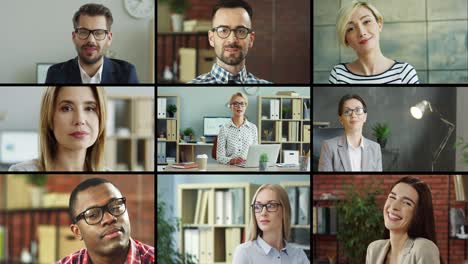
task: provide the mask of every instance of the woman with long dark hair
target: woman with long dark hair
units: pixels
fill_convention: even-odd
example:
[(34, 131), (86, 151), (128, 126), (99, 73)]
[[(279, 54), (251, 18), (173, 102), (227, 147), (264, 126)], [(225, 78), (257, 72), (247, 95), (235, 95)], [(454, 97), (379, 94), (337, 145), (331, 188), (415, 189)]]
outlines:
[(428, 185), (424, 182), (414, 177), (407, 176), (400, 179), (393, 185), (385, 203), (383, 211), (385, 226), (385, 239), (372, 242), (368, 247), (367, 251), (366, 264), (380, 264), (406, 264), (429, 263), (436, 264), (441, 263), (435, 232), (435, 223), (431, 191)]

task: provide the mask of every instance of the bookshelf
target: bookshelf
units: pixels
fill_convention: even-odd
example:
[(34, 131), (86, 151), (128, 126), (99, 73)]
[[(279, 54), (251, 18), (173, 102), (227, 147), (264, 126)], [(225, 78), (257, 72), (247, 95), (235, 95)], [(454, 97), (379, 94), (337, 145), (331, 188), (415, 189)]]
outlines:
[[(218, 184), (178, 184), (178, 212), (181, 219), (180, 234), (179, 233), (180, 249), (181, 253), (195, 254), (199, 260), (197, 263), (210, 264), (214, 264), (231, 263), (236, 246), (244, 242), (247, 236), (248, 225), (250, 220), (250, 203), (256, 190), (258, 189), (259, 185), (248, 183), (222, 183)], [(217, 219), (219, 204), (223, 205), (226, 203), (217, 203), (217, 198), (220, 193), (229, 192), (229, 190), (243, 190), (241, 195), (244, 200), (232, 198), (232, 210), (240, 209), (244, 215), (233, 213), (232, 223), (222, 223)], [(189, 241), (197, 241), (192, 243), (186, 243)], [(239, 219), (240, 223), (234, 220)], [(238, 202), (237, 207), (234, 203)]]
[[(340, 250), (339, 246), (339, 242), (337, 238), (337, 229), (332, 232), (326, 228), (324, 230), (320, 230), (319, 225), (319, 208), (328, 208), (329, 211), (331, 207), (332, 208), (336, 208), (337, 203), (341, 201), (337, 199), (313, 199), (313, 225), (314, 225), (312, 238), (314, 247), (313, 250), (313, 260), (319, 262), (321, 257), (322, 259), (326, 256), (319, 256), (318, 249), (317, 250), (318, 244), (325, 244), (329, 245), (329, 249), (333, 248), (334, 244), (334, 250), (326, 253), (328, 258), (328, 255), (333, 256), (338, 261), (340, 257), (339, 254)], [(338, 226), (338, 217), (339, 216), (335, 215), (335, 223), (336, 229)], [(328, 220), (330, 225), (332, 216)]]
[[(179, 163), (179, 144), (180, 112), (180, 99), (178, 95), (165, 95), (157, 94), (158, 100), (157, 133), (156, 135), (157, 139), (157, 165), (168, 165), (167, 158), (173, 158), (175, 163)], [(177, 107), (177, 111), (175, 112), (173, 117), (170, 117), (168, 112), (166, 111), (166, 107), (170, 105), (174, 105)], [(159, 102), (160, 99), (164, 100), (164, 104)]]
[(258, 136), (258, 140), (259, 144), (281, 144), (279, 159), (277, 162), (284, 162), (283, 150), (292, 150), (299, 151), (300, 156), (304, 152), (309, 152), (310, 148), (310, 96), (293, 96), (275, 95), (273, 96), (258, 96), (258, 127), (259, 131)]
[[(288, 242), (290, 242), (306, 251), (310, 251), (310, 233), (311, 235), (310, 224), (311, 219), (310, 212), (310, 182), (308, 181), (289, 181), (287, 182), (281, 182), (280, 184), (288, 193), (289, 198), (291, 206), (291, 215), (297, 210), (292, 208), (297, 200), (297, 207), (301, 207), (300, 203), (305, 201), (309, 204), (303, 207), (307, 209), (306, 219), (303, 219), (299, 222), (293, 220), (299, 218), (299, 212), (296, 217), (292, 217), (290, 238)], [(307, 191), (303, 194), (307, 199), (299, 199), (300, 192), (298, 188), (304, 189)], [(291, 191), (292, 187), (298, 190), (297, 197), (292, 197), (291, 196)], [(295, 200), (293, 202), (291, 198)]]
[(108, 103), (107, 134), (106, 151), (106, 166), (111, 169), (117, 171), (150, 171), (154, 170), (154, 98), (149, 96), (108, 96)]

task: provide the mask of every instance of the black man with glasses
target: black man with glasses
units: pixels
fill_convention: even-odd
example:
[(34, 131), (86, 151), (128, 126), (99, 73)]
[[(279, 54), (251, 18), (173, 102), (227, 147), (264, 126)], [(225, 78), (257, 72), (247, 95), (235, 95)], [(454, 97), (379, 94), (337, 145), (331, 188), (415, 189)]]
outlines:
[(112, 36), (111, 27), (113, 20), (111, 11), (105, 6), (98, 4), (85, 4), (76, 12), (73, 18), (74, 31), (72, 33), (72, 40), (75, 46), (78, 56), (65, 62), (53, 65), (49, 68), (46, 79), (46, 84), (86, 84), (90, 83), (109, 84), (133, 84), (138, 82), (135, 66), (125, 61), (116, 59), (107, 58), (104, 55), (112, 43)]
[(319, 171), (382, 171), (382, 158), (381, 149), (379, 144), (366, 138), (362, 134), (362, 130), (367, 118), (367, 107), (365, 102), (359, 95), (353, 94), (347, 94), (341, 98), (338, 108), (339, 121), (344, 128), (344, 135), (340, 136), (324, 141), (321, 150), (318, 168)]
[(267, 84), (271, 82), (256, 77), (251, 73), (247, 72), (245, 64), (247, 54), (249, 49), (253, 47), (254, 40), (256, 35), (252, 28), (251, 22), (253, 13), (251, 6), (246, 2), (242, 0), (222, 0), (213, 8), (212, 17), (213, 28), (208, 32), (209, 42), (214, 49), (217, 59), (210, 72), (200, 75), (189, 83), (198, 84)]
[(126, 203), (126, 199), (115, 185), (107, 180), (99, 178), (91, 178), (80, 183), (72, 192), (70, 196), (69, 207), (69, 212), (72, 222), (70, 226), (71, 230), (76, 238), (83, 241), (87, 249), (82, 249), (68, 256), (57, 262), (59, 264), (86, 264), (91, 263), (134, 264), (139, 263), (144, 264), (155, 263), (154, 247), (150, 246), (131, 238), (131, 228)]

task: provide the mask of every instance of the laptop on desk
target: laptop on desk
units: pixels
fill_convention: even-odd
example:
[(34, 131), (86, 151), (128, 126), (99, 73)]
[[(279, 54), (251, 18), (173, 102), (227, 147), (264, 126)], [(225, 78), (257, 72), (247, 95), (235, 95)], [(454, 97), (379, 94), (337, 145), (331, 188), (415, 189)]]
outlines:
[(257, 145), (251, 145), (249, 148), (247, 157), (246, 162), (242, 164), (239, 164), (236, 166), (249, 168), (254, 167), (259, 167), (259, 161), (261, 154), (266, 153), (268, 157), (268, 166), (274, 166), (276, 163), (278, 156), (280, 148), (280, 144), (261, 144)]

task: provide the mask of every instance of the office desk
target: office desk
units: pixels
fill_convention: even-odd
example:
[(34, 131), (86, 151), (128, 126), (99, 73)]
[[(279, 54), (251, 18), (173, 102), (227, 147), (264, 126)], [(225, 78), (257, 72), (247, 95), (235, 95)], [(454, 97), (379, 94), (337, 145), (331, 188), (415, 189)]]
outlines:
[[(259, 167), (253, 168), (244, 168), (232, 165), (227, 165), (216, 163), (211, 163), (207, 164), (207, 169), (206, 171), (234, 171), (238, 172), (253, 171), (259, 171)], [(284, 171), (287, 172), (295, 171), (299, 171), (299, 166), (293, 167), (289, 167), (285, 168), (276, 166), (272, 166), (267, 168), (266, 172)], [(165, 171), (184, 172), (184, 171), (205, 172), (201, 171), (197, 168), (189, 169), (179, 169), (171, 167), (168, 164)]]

